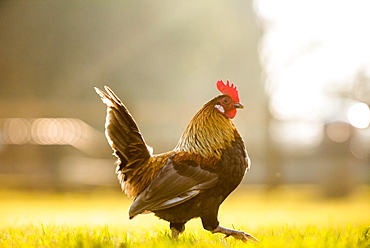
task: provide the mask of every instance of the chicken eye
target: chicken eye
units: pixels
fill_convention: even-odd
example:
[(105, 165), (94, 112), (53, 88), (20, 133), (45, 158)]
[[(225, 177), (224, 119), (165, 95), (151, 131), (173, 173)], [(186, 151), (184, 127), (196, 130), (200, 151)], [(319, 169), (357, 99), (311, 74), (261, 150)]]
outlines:
[(230, 102), (231, 101), (227, 98), (223, 98), (222, 102), (224, 103), (222, 104), (229, 104)]

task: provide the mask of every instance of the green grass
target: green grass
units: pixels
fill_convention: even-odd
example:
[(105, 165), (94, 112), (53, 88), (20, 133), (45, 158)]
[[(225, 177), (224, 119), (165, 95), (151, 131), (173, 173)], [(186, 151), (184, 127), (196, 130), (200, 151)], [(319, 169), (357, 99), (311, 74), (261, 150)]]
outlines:
[(27, 226), (2, 228), (0, 236), (0, 243), (2, 247), (189, 247), (193, 246), (198, 247), (316, 247), (370, 247), (370, 233), (369, 229), (363, 228), (320, 228), (313, 226), (309, 226), (304, 228), (290, 227), (266, 228), (256, 230), (255, 235), (259, 237), (261, 241), (257, 244), (252, 242), (245, 244), (230, 238), (224, 239), (219, 236), (206, 233), (186, 233), (177, 240), (173, 240), (169, 235), (167, 231), (157, 229), (140, 231), (115, 228), (110, 228), (107, 226), (77, 226), (71, 227), (64, 225), (60, 226), (54, 225), (42, 226), (44, 225), (29, 225)]
[(350, 197), (343, 199), (323, 199), (314, 188), (296, 187), (289, 187), (268, 193), (258, 188), (247, 186), (237, 190), (221, 207), (219, 218), (223, 226), (245, 231), (260, 239), (259, 243), (250, 242), (245, 244), (230, 237), (225, 240), (221, 234), (212, 234), (202, 229), (200, 219), (193, 220), (188, 223), (185, 231), (178, 240), (173, 240), (169, 234), (168, 223), (158, 219), (152, 215), (141, 215), (129, 221), (127, 217), (127, 209), (130, 203), (123, 194), (116, 192), (96, 192), (89, 194), (59, 194), (27, 192), (0, 192), (0, 247), (165, 247), (326, 247), (370, 247), (370, 188), (362, 188)]

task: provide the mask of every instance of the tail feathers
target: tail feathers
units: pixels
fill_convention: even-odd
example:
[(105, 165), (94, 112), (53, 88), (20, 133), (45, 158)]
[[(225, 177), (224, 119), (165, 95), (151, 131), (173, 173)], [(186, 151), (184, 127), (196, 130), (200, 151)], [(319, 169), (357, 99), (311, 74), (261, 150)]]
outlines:
[(103, 103), (107, 105), (107, 113), (105, 127), (106, 128), (105, 133), (108, 142), (114, 151), (114, 155), (119, 159), (117, 170), (121, 172), (123, 181), (129, 179), (131, 172), (147, 161), (151, 156), (151, 152), (146, 144), (134, 119), (122, 102), (117, 96), (109, 87), (105, 86), (106, 93), (95, 87), (96, 92), (102, 99)]

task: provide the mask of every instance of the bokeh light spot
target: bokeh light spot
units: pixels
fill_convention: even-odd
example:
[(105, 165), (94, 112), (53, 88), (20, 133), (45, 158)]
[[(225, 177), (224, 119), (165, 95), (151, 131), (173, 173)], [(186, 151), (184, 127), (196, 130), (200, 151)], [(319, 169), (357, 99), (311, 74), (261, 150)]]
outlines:
[(367, 104), (363, 103), (354, 103), (350, 108), (348, 112), (348, 119), (351, 125), (357, 128), (363, 129), (368, 127), (370, 122), (370, 112), (369, 107)]

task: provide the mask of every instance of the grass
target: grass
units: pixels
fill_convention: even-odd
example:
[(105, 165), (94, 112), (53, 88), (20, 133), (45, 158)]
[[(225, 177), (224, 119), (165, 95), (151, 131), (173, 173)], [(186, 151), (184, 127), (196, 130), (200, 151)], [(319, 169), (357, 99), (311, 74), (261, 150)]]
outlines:
[(20, 227), (9, 227), (1, 230), (0, 243), (3, 247), (113, 247), (189, 247), (193, 246), (198, 247), (324, 247), (370, 247), (369, 233), (369, 229), (346, 227), (348, 228), (320, 228), (313, 226), (302, 228), (293, 227), (267, 228), (257, 230), (255, 234), (261, 239), (260, 243), (249, 243), (245, 244), (231, 238), (223, 239), (218, 236), (206, 233), (196, 234), (187, 233), (183, 235), (177, 240), (171, 239), (167, 231), (159, 230), (149, 230), (141, 231), (116, 228), (111, 229), (107, 226), (75, 226), (71, 227), (64, 225), (60, 226), (54, 225), (42, 226), (44, 225), (29, 225)]
[(178, 240), (171, 240), (167, 222), (159, 220), (151, 215), (141, 215), (130, 221), (127, 217), (127, 212), (130, 202), (120, 192), (95, 192), (88, 194), (60, 194), (29, 192), (0, 192), (0, 247), (132, 247), (326, 247), (370, 247), (370, 191), (367, 187), (358, 190), (354, 195), (344, 199), (323, 199), (314, 188), (298, 187), (288, 187), (267, 193), (263, 189), (246, 186), (237, 190), (221, 207), (219, 218), (222, 226), (243, 230), (260, 239), (260, 243), (249, 242), (245, 244), (232, 238), (223, 239), (221, 234), (212, 234), (203, 230), (199, 219), (193, 220), (188, 223), (185, 231)]

